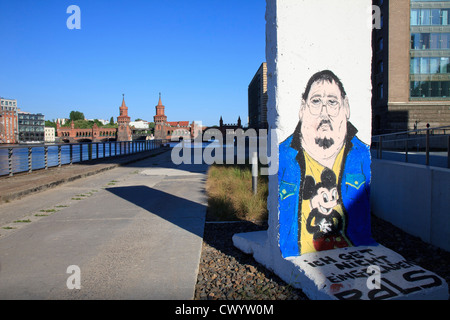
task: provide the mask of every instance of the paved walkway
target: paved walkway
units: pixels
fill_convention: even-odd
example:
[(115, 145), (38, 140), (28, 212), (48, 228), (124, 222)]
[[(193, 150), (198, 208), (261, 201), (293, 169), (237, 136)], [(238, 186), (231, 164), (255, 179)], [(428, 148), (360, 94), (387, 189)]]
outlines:
[[(131, 158), (116, 159), (115, 163), (103, 163), (67, 166), (13, 177), (0, 179), (0, 195), (9, 202), (0, 203), (0, 299), (193, 299), (201, 251), (206, 208), (206, 198), (204, 193), (207, 165), (185, 165), (175, 166), (170, 159), (170, 150), (155, 156), (162, 149), (149, 154), (135, 155)], [(81, 289), (69, 289), (66, 281), (75, 279), (76, 273), (67, 273), (69, 267), (74, 265), (79, 268)], [(141, 156), (146, 156), (144, 160), (137, 161)], [(30, 190), (43, 190), (37, 193)], [(56, 188), (48, 188), (57, 184)], [(5, 196), (5, 189), (9, 198)]]

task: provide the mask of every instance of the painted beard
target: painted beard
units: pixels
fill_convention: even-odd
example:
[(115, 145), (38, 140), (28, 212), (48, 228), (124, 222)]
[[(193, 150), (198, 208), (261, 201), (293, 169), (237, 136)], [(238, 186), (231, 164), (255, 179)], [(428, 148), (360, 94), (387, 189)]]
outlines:
[(325, 150), (329, 148), (334, 144), (334, 140), (331, 138), (315, 138), (315, 142), (317, 145)]

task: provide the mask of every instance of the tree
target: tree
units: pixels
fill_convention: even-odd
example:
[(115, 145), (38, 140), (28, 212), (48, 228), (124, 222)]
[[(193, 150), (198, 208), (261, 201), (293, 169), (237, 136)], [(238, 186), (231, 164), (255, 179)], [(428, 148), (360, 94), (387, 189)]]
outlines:
[(46, 120), (45, 121), (45, 127), (52, 127), (56, 128), (57, 126), (55, 122), (54, 121)]
[(103, 127), (103, 123), (97, 119), (94, 119), (93, 123), (96, 124), (97, 124), (98, 127)]
[(69, 117), (70, 121), (84, 120), (85, 118), (83, 113), (78, 111), (71, 111)]
[(110, 120), (109, 124), (112, 125), (114, 125), (114, 117), (111, 117)]
[(154, 133), (155, 123), (154, 122), (150, 122), (148, 123), (150, 131), (149, 129), (149, 131), (152, 133)]

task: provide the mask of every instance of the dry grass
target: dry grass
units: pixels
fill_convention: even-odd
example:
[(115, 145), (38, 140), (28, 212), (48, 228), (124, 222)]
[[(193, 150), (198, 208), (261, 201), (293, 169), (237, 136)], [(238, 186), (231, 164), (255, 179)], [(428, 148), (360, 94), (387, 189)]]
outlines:
[(258, 183), (257, 194), (253, 196), (252, 187), (251, 165), (213, 165), (209, 168), (206, 188), (208, 199), (208, 220), (229, 221), (241, 220), (252, 221), (256, 221), (267, 220), (267, 208), (268, 180), (266, 176), (258, 176)]

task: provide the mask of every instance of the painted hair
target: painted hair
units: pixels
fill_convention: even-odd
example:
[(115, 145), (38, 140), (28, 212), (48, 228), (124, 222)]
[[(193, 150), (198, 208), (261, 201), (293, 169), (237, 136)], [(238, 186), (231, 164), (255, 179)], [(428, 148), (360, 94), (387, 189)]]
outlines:
[(307, 100), (311, 87), (315, 82), (322, 81), (320, 82), (326, 81), (330, 83), (335, 82), (338, 86), (340, 90), (342, 99), (345, 99), (346, 95), (346, 93), (342, 83), (340, 80), (332, 71), (328, 70), (325, 70), (318, 72), (312, 76), (309, 80), (307, 84), (304, 92), (302, 96), (303, 100)]

